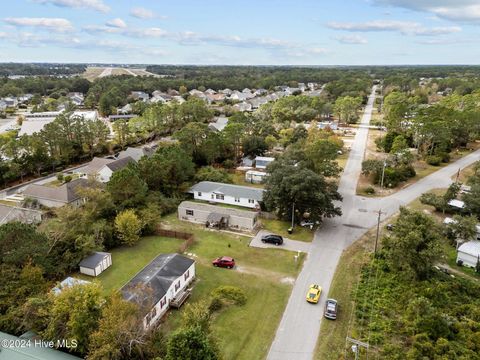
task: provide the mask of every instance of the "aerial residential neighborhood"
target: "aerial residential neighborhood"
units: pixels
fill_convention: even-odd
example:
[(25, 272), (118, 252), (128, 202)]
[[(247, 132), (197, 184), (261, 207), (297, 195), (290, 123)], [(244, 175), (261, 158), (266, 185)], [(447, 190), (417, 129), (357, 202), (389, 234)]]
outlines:
[(0, 360), (355, 360), (362, 359), (413, 360), (480, 359), (480, 71), (478, 47), (479, 7), (475, 1), (406, 1), (384, 0), (332, 2), (292, 1), (247, 1), (237, 3), (88, 0), (19, 0), (4, 7), (0, 24)]

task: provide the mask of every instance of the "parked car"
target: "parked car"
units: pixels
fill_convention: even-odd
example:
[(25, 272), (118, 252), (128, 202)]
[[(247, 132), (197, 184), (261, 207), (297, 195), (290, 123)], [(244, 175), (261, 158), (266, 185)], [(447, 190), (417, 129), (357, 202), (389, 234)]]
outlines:
[(327, 299), (326, 304), (325, 302), (324, 317), (328, 319), (334, 320), (337, 318), (338, 306), (338, 302), (334, 299)]
[(264, 243), (269, 243), (277, 245), (282, 245), (283, 243), (283, 237), (279, 235), (269, 234), (270, 235), (265, 235), (261, 237), (261, 241)]
[(300, 226), (305, 227), (309, 227), (307, 228), (313, 229), (314, 225), (315, 227), (315, 222), (308, 220), (303, 220), (300, 222)]
[(318, 303), (321, 293), (322, 289), (319, 285), (315, 284), (312, 284), (310, 287), (306, 297), (307, 302), (312, 303)]
[(221, 256), (223, 257), (216, 258), (216, 259), (212, 261), (213, 266), (218, 267), (228, 268), (230, 269), (234, 267), (235, 265), (235, 261), (233, 258), (225, 256)]

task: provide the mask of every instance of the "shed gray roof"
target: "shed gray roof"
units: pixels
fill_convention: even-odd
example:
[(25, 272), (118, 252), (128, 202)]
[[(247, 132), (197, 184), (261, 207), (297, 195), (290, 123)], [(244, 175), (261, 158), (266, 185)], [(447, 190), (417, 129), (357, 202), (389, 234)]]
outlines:
[(203, 181), (196, 184), (189, 189), (189, 193), (201, 192), (210, 193), (221, 194), (238, 198), (242, 198), (253, 199), (258, 201), (262, 201), (263, 197), (264, 190), (251, 187), (236, 185), (227, 184), (207, 181)]
[(118, 159), (122, 159), (126, 157), (130, 157), (137, 162), (144, 156), (150, 157), (149, 156), (153, 155), (154, 151), (152, 148), (148, 147), (141, 147), (139, 148), (129, 147), (125, 150), (121, 151), (118, 155)]
[(93, 254), (84, 259), (80, 262), (79, 266), (91, 269), (95, 269), (103, 260), (106, 256), (111, 255), (110, 253), (102, 252), (94, 252)]
[[(158, 256), (130, 280), (127, 284), (122, 287), (121, 292), (124, 299), (141, 305), (154, 305), (164, 297), (172, 283), (185, 273), (195, 261), (180, 254), (172, 253), (170, 254), (162, 254)], [(148, 288), (151, 292), (143, 290), (144, 287)]]
[(220, 214), (224, 216), (228, 216), (233, 215), (239, 217), (247, 218), (249, 219), (253, 219), (257, 217), (257, 213), (253, 211), (246, 210), (242, 210), (234, 208), (221, 206), (208, 204), (199, 202), (189, 201), (184, 201), (179, 205), (179, 209), (186, 209), (204, 211)]
[(126, 157), (116, 160), (113, 161), (105, 165), (113, 172), (114, 172), (123, 168), (127, 166), (129, 163), (134, 161), (133, 157), (127, 156)]
[(80, 198), (80, 195), (77, 194), (77, 189), (80, 187), (86, 187), (88, 184), (88, 180), (80, 178), (67, 183), (57, 187), (52, 187), (44, 185), (32, 184), (30, 185), (24, 190), (23, 195), (26, 197), (36, 198), (61, 202), (68, 204)]
[(98, 173), (104, 166), (110, 163), (116, 161), (112, 159), (95, 157), (95, 158), (90, 161), (86, 167), (82, 169), (82, 172), (88, 175), (94, 175)]

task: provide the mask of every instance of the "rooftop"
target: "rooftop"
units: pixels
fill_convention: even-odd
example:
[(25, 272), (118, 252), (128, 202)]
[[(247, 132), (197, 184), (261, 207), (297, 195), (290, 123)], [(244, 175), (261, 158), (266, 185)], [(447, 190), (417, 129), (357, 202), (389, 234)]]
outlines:
[(221, 194), (238, 198), (244, 198), (253, 199), (258, 201), (262, 201), (264, 192), (264, 190), (256, 188), (245, 186), (236, 185), (214, 182), (207, 181), (203, 181), (196, 184), (189, 189), (189, 193), (201, 192), (210, 193)]
[(79, 266), (82, 267), (93, 269), (100, 263), (102, 262), (106, 255), (110, 255), (110, 253), (102, 252), (94, 252), (93, 254), (84, 259), (80, 262)]
[(187, 208), (192, 210), (209, 211), (213, 213), (220, 214), (224, 216), (228, 216), (232, 215), (245, 218), (254, 219), (257, 215), (257, 213), (253, 211), (243, 210), (235, 208), (214, 205), (191, 201), (183, 201), (179, 206), (179, 208)]
[(459, 246), (458, 251), (461, 252), (466, 253), (468, 254), (476, 257), (480, 255), (480, 241), (476, 240), (472, 240), (474, 241), (470, 241), (466, 242)]
[(24, 190), (23, 195), (26, 197), (38, 198), (48, 200), (58, 201), (60, 202), (69, 203), (75, 201), (81, 197), (77, 194), (77, 189), (80, 187), (86, 187), (89, 181), (85, 179), (76, 179), (57, 187), (52, 187), (44, 185), (32, 184), (30, 185)]

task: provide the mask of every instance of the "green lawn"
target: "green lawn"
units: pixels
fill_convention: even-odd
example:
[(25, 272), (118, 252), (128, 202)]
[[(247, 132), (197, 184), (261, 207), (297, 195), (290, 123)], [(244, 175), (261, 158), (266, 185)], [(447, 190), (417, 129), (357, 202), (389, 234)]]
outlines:
[[(163, 227), (194, 233), (196, 242), (186, 251), (191, 254), (195, 254), (197, 276), (191, 298), (186, 302), (191, 303), (202, 300), (208, 300), (212, 290), (221, 285), (231, 285), (239, 287), (245, 291), (248, 299), (244, 307), (230, 306), (215, 315), (211, 326), (219, 342), (225, 360), (244, 359), (264, 359), (267, 353), (291, 291), (293, 280), (300, 271), (304, 258), (303, 253), (299, 262), (294, 261), (294, 253), (279, 249), (262, 249), (249, 247), (250, 237), (205, 229), (201, 226), (187, 222), (180, 221), (173, 214), (162, 218)], [(102, 284), (107, 292), (118, 289), (160, 253), (177, 252), (183, 240), (153, 236), (141, 238), (139, 243), (132, 247), (124, 247), (112, 250), (113, 265), (97, 278)], [(236, 259), (238, 269), (232, 270), (215, 268), (209, 263), (213, 258), (223, 255), (231, 256)], [(181, 311), (172, 310), (168, 314), (161, 326), (168, 333), (176, 328), (180, 321)], [(90, 277), (75, 275), (90, 281)]]
[(288, 234), (287, 230), (292, 225), (288, 222), (279, 220), (274, 220), (260, 219), (264, 229), (280, 235), (289, 239), (307, 242), (311, 242), (313, 240), (314, 230), (310, 230), (309, 228), (304, 228), (300, 226), (295, 226), (293, 234)]
[(236, 171), (233, 173), (228, 174), (230, 175), (235, 185), (249, 186), (258, 188), (262, 188), (265, 186), (262, 184), (255, 184), (245, 181), (245, 173), (240, 171)]

